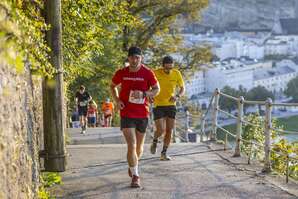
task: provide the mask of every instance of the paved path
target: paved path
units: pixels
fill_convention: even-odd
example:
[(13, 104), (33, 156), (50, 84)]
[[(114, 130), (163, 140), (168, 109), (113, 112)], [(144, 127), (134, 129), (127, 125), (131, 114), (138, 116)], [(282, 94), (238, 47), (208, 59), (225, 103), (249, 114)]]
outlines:
[[(175, 158), (171, 161), (160, 161), (157, 154), (154, 156), (149, 153), (149, 144), (145, 144), (145, 153), (140, 163), (142, 188), (138, 189), (133, 189), (129, 187), (130, 179), (127, 174), (127, 164), (125, 160), (126, 154), (126, 146), (123, 144), (99, 144), (69, 145), (67, 148), (70, 155), (68, 161), (68, 170), (62, 174), (64, 184), (54, 189), (57, 198), (86, 198), (95, 199), (99, 198), (114, 199), (177, 199), (207, 199), (212, 198), (229, 199), (233, 198), (250, 199), (254, 198), (287, 199), (293, 199), (297, 197), (286, 192), (269, 182), (263, 177), (258, 176), (255, 171), (240, 169), (230, 162), (224, 159), (204, 144), (196, 143), (194, 144), (173, 144), (168, 152)], [(110, 131), (108, 129), (100, 131)]]
[[(86, 132), (88, 132), (82, 136), (81, 132), (80, 134), (81, 130), (80, 128), (71, 128), (67, 129), (68, 134), (70, 138), (69, 144), (71, 145), (94, 144), (122, 144), (126, 143), (121, 131), (120, 132), (120, 128), (112, 127), (108, 127), (110, 128), (88, 128)], [(148, 138), (147, 140), (146, 138), (147, 143), (149, 140), (149, 133), (145, 134)]]

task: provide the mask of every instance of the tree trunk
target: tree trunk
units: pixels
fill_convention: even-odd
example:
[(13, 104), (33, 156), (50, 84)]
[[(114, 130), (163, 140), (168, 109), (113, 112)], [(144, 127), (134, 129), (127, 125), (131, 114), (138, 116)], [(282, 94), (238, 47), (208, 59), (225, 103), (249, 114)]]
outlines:
[(51, 50), (50, 54), (49, 52), (51, 65), (56, 68), (57, 72), (52, 79), (45, 78), (43, 84), (43, 96), (44, 136), (45, 148), (44, 153), (44, 165), (46, 171), (56, 171), (58, 172), (65, 171), (66, 164), (65, 149), (64, 132), (65, 124), (64, 111), (63, 107), (64, 105), (63, 100), (64, 96), (63, 91), (63, 83), (62, 52), (61, 48), (62, 44), (62, 36), (61, 13), (61, 0), (45, 0), (45, 15), (46, 23), (50, 25), (50, 30), (47, 31), (46, 36), (47, 43)]

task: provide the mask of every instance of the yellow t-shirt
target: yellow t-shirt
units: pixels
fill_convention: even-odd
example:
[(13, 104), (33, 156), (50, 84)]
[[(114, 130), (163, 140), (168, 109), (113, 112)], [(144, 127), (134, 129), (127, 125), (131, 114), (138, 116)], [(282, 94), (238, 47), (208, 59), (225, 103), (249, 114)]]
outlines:
[(160, 92), (154, 99), (154, 106), (168, 106), (175, 105), (175, 102), (170, 102), (170, 98), (173, 96), (175, 96), (175, 91), (177, 87), (184, 87), (184, 84), (181, 73), (176, 69), (172, 69), (169, 74), (165, 73), (162, 67), (158, 69), (154, 70), (154, 72), (156, 76), (160, 86)]

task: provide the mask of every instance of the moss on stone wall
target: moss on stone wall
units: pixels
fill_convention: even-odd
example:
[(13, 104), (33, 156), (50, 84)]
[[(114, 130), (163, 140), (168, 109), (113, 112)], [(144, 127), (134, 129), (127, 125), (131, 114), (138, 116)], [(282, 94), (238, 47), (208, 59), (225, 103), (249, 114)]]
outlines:
[(15, 67), (9, 67), (6, 63), (0, 62), (0, 146), (0, 198), (35, 198), (38, 189), (39, 181), (39, 160), (38, 162), (39, 141), (42, 134), (41, 129), (42, 123), (41, 80), (37, 77), (32, 77), (28, 68), (25, 68), (22, 73), (17, 73)]

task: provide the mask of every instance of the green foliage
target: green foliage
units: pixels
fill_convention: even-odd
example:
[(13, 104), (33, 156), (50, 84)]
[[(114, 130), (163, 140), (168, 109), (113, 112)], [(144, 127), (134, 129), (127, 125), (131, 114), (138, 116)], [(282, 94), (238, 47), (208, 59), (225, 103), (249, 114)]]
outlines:
[(292, 116), (284, 118), (280, 118), (278, 119), (278, 123), (280, 126), (284, 126), (284, 128), (290, 131), (297, 131), (298, 127), (298, 116), (296, 115), (297, 116)]
[[(183, 46), (183, 39), (181, 34), (180, 34), (182, 26), (187, 22), (196, 21), (200, 19), (200, 11), (208, 6), (209, 0), (203, 0), (199, 1), (193, 0), (159, 0), (149, 1), (133, 0), (135, 1), (126, 0), (129, 6), (128, 8), (129, 12), (137, 18), (139, 22), (135, 27), (126, 27), (124, 32), (123, 41), (124, 50), (126, 49), (131, 45), (137, 45), (143, 48), (148, 53), (150, 58), (146, 60), (147, 64), (153, 67), (160, 67), (162, 57), (168, 54), (178, 54), (184, 58), (177, 63), (177, 65), (182, 72), (190, 70), (196, 70), (207, 63), (209, 63), (212, 57), (210, 47), (208, 46), (201, 46), (187, 47)], [(188, 76), (192, 74), (192, 73), (184, 75)]]
[(287, 87), (284, 93), (285, 93), (287, 97), (292, 97), (293, 101), (294, 102), (298, 102), (298, 76), (288, 82)]
[[(97, 60), (102, 56), (105, 56), (111, 58), (111, 55), (105, 54), (104, 50), (105, 48), (114, 49), (119, 49), (115, 44), (125, 25), (132, 26), (135, 20), (133, 16), (129, 14), (126, 8), (126, 3), (122, 1), (112, 0), (104, 0), (100, 1), (92, 0), (82, 0), (78, 1), (62, 0), (63, 37), (64, 64), (65, 66), (67, 80), (71, 80), (79, 76), (84, 76), (89, 77), (99, 72), (102, 72), (106, 66), (103, 61), (100, 66)], [(120, 41), (118, 45), (122, 46)]]
[(42, 179), (44, 187), (46, 187), (47, 188), (57, 184), (61, 184), (62, 182), (61, 176), (58, 173), (54, 172), (44, 172), (46, 173), (42, 173)]
[[(274, 142), (272, 146), (271, 157), (272, 168), (279, 173), (286, 174), (287, 162), (287, 158), (288, 156), (296, 158), (296, 160), (291, 159), (289, 169), (289, 175), (298, 181), (298, 143), (290, 143), (284, 139), (275, 131), (271, 129), (271, 138)], [(257, 143), (262, 146), (265, 140), (263, 125), (264, 127), (264, 118), (259, 116), (260, 115), (255, 115), (251, 114), (244, 119), (256, 126), (248, 125), (244, 125), (243, 131), (242, 138), (249, 142), (243, 142), (241, 146), (241, 150), (247, 155), (251, 155), (251, 157), (263, 161), (264, 155), (264, 149), (255, 145), (253, 149), (250, 142)], [(282, 129), (282, 127), (278, 126), (276, 118), (272, 122), (272, 127), (278, 129)]]
[[(128, 1), (108, 0), (99, 1), (91, 0), (78, 1), (62, 0), (62, 4), (64, 53), (64, 67), (66, 72), (65, 76), (67, 82), (68, 98), (72, 101), (74, 93), (81, 84), (85, 85), (92, 96), (99, 103), (109, 96), (109, 86), (111, 78), (116, 69), (122, 67), (125, 60), (127, 47), (131, 45), (138, 45), (142, 47), (145, 52), (145, 61), (149, 66), (156, 67), (160, 66), (161, 58), (165, 55), (171, 53), (180, 53), (188, 57), (188, 64), (178, 62), (177, 66), (187, 69), (191, 66), (199, 67), (203, 63), (209, 62), (211, 58), (211, 52), (208, 47), (204, 47), (189, 49), (182, 46), (182, 39), (178, 30), (182, 23), (178, 26), (175, 21), (183, 15), (190, 19), (199, 19), (198, 13), (201, 9), (207, 6), (208, 0), (198, 1), (186, 0), (188, 1), (174, 0), (141, 1), (139, 0)], [(165, 8), (165, 4), (170, 5)]]
[[(184, 24), (187, 19), (190, 21), (193, 20), (198, 20), (200, 17), (199, 12), (208, 5), (208, 0), (199, 0), (201, 1), (193, 0), (151, 0), (147, 1), (137, 0), (126, 0), (128, 7), (129, 12), (133, 15), (137, 17), (139, 21), (138, 26), (134, 27), (126, 27), (126, 31), (124, 37), (124, 46), (128, 46), (130, 44), (136, 44), (143, 48), (152, 47), (156, 46), (162, 43), (159, 39), (169, 34), (174, 35), (179, 32), (179, 28)], [(175, 45), (178, 41), (174, 42), (169, 43)]]
[[(219, 105), (221, 109), (228, 110), (229, 114), (234, 108), (235, 110), (237, 107), (237, 102), (224, 96), (221, 96), (219, 100)], [(223, 93), (230, 95), (234, 97), (238, 97), (238, 93), (237, 90), (228, 86), (226, 86), (220, 91)]]
[(41, 199), (52, 199), (55, 197), (50, 196), (50, 194), (46, 189), (55, 185), (58, 185), (62, 183), (62, 181), (61, 177), (58, 173), (52, 172), (45, 172), (40, 176), (41, 186), (39, 187), (38, 198)]
[(39, 0), (34, 1), (26, 0), (14, 0), (16, 1), (3, 0), (0, 4), (0, 41), (1, 47), (0, 52), (0, 56), (5, 58), (8, 64), (15, 67), (17, 72), (20, 73), (24, 70), (25, 61), (30, 64), (30, 68), (33, 72), (49, 76), (53, 74), (54, 70), (49, 63), (47, 54), (49, 50), (44, 39), (44, 31), (48, 28), (45, 23), (40, 11), (43, 7), (43, 1)]
[[(287, 169), (287, 161), (289, 161), (289, 175), (295, 179), (298, 180), (298, 142), (294, 143), (289, 143), (286, 139), (282, 139), (278, 141), (278, 142), (273, 144), (272, 148), (273, 152), (271, 153), (272, 167), (280, 173), (286, 175)], [(290, 159), (292, 158), (296, 158), (294, 159)], [(291, 158), (287, 158), (290, 157), (292, 157)]]
[(272, 92), (267, 90), (265, 87), (261, 86), (256, 86), (258, 87), (253, 88), (248, 92), (247, 97), (250, 100), (261, 101), (265, 101), (269, 98), (272, 98), (270, 99), (274, 100), (274, 96)]
[(49, 192), (43, 187), (40, 187), (38, 193), (38, 198), (41, 199), (54, 199), (54, 197), (51, 197)]
[[(263, 129), (264, 123), (264, 118), (259, 116), (258, 114), (251, 114), (247, 116), (246, 115), (245, 120), (255, 125), (255, 126), (250, 125), (246, 125), (243, 127), (243, 131), (242, 138), (245, 140), (251, 141), (254, 143), (261, 144), (261, 146), (264, 142), (265, 138), (263, 131), (264, 133), (264, 127)], [(241, 146), (241, 150), (247, 155), (251, 154), (251, 158), (263, 159), (264, 155), (263, 150), (256, 145), (251, 145), (250, 143), (244, 142), (243, 142)]]
[(122, 33), (124, 26), (128, 26), (133, 27), (136, 20), (127, 10), (127, 5), (125, 1), (111, 0), (104, 0), (100, 1), (94, 0), (86, 0), (78, 1), (62, 0), (63, 34), (64, 68), (66, 72), (65, 76), (67, 91), (67, 96), (70, 101), (70, 107), (73, 107), (72, 101), (75, 92), (81, 84), (85, 85), (88, 91), (99, 105), (109, 94), (109, 86), (111, 77), (114, 71), (119, 67), (123, 65), (126, 53), (122, 52), (122, 43), (119, 37)]
[[(270, 99), (274, 100), (274, 94), (270, 91), (265, 88), (266, 87), (260, 86), (256, 86), (258, 87), (255, 87), (248, 91), (247, 95), (247, 99), (249, 100), (256, 101), (265, 101), (269, 98), (272, 98)], [(258, 105), (259, 113), (262, 113), (260, 112), (261, 110), (261, 105)]]

